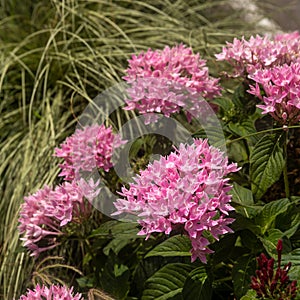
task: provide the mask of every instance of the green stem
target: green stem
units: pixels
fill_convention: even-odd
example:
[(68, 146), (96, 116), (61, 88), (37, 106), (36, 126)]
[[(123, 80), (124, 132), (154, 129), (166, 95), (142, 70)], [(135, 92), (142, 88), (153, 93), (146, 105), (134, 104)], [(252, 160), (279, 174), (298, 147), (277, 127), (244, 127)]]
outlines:
[(283, 171), (284, 182), (285, 192), (286, 198), (290, 198), (289, 184), (288, 179), (288, 172), (287, 165), (288, 157), (287, 150), (288, 136), (288, 132), (286, 132), (285, 135), (284, 147), (284, 151), (285, 165)]

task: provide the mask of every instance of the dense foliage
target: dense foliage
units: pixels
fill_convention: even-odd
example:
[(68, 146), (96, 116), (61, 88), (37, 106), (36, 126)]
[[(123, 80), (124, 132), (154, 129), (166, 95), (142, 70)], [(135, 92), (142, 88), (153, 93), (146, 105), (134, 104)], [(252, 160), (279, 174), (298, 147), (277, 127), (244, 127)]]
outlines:
[[(11, 6), (3, 7), (3, 25), (13, 32), (18, 20), (23, 27), (19, 39), (14, 36), (0, 38), (7, 43), (1, 47), (1, 110), (3, 117), (0, 124), (3, 159), (1, 167), (1, 210), (5, 212), (0, 235), (2, 264), (0, 271), (1, 292), (4, 298), (45, 299), (165, 299), (299, 299), (297, 284), (300, 269), (299, 254), (299, 145), (298, 141), (300, 112), (299, 91), (299, 33), (246, 37), (230, 34), (222, 40), (217, 32), (224, 33), (228, 28), (213, 8), (223, 3), (194, 1), (188, 9), (184, 2), (148, 4), (144, 2), (116, 1), (72, 1), (68, 2), (52, 1), (50, 3), (34, 4), (18, 14), (11, 14)], [(196, 41), (187, 36), (186, 32), (197, 35)], [(127, 155), (128, 164), (124, 161), (123, 152)]]

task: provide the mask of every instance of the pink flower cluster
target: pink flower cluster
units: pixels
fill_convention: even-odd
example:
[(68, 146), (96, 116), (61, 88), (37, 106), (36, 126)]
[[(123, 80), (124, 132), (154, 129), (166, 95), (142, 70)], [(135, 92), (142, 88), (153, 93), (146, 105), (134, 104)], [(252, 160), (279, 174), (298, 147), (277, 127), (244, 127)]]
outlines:
[(120, 195), (124, 197), (117, 200), (115, 206), (117, 210), (114, 214), (128, 213), (137, 217), (142, 229), (138, 234), (142, 235), (146, 234), (148, 238), (152, 232), (163, 232), (167, 234), (179, 229), (191, 239), (192, 247), (192, 262), (198, 258), (203, 262), (206, 262), (206, 254), (213, 252), (207, 247), (210, 241), (203, 235), (207, 230), (216, 240), (221, 235), (232, 231), (227, 225), (233, 222), (233, 219), (228, 217), (228, 212), (234, 209), (230, 206), (231, 196), (226, 193), (232, 188), (228, 183), (229, 178), (224, 178), (228, 173), (239, 171), (235, 163), (228, 164), (228, 160), (220, 150), (208, 144), (207, 140), (195, 139), (192, 145), (181, 144), (177, 150), (166, 157), (161, 157), (159, 161), (155, 161), (137, 175), (128, 189), (123, 187)]
[(43, 285), (44, 286), (37, 285), (34, 290), (32, 290), (28, 289), (26, 295), (22, 295), (19, 299), (20, 300), (83, 300), (82, 295), (78, 293), (77, 292), (74, 296), (73, 291), (73, 287), (69, 288), (65, 287), (67, 286), (51, 285), (49, 288)]
[(300, 35), (297, 31), (292, 33), (282, 34), (276, 34), (273, 40), (269, 36), (262, 37), (258, 35), (247, 40), (243, 37), (241, 40), (234, 38), (233, 43), (227, 42), (227, 46), (223, 48), (221, 53), (215, 55), (218, 61), (224, 60), (228, 62), (234, 67), (235, 71), (234, 76), (238, 77), (240, 76), (245, 77), (249, 74), (253, 74), (256, 70), (264, 68), (270, 68), (274, 66), (278, 66), (284, 64), (289, 64), (294, 61), (298, 60), (300, 49)]
[(118, 134), (114, 134), (111, 127), (106, 128), (104, 125), (91, 125), (93, 126), (88, 126), (83, 129), (77, 129), (73, 135), (67, 138), (60, 148), (55, 148), (55, 156), (64, 158), (64, 162), (60, 166), (62, 170), (59, 176), (64, 176), (66, 180), (71, 180), (80, 178), (80, 171), (86, 171), (90, 172), (97, 168), (100, 168), (107, 172), (113, 165), (111, 160), (114, 148), (119, 146), (124, 143)]
[(91, 205), (85, 202), (84, 198), (91, 200), (97, 196), (99, 192), (96, 188), (98, 183), (94, 184), (91, 180), (88, 184), (82, 180), (77, 183), (64, 182), (62, 185), (56, 186), (54, 190), (47, 186), (42, 189), (38, 190), (35, 194), (25, 197), (25, 201), (21, 207), (19, 222), (19, 232), (24, 235), (21, 239), (26, 247), (32, 252), (31, 256), (37, 257), (40, 253), (53, 248), (57, 245), (56, 238), (64, 233), (60, 229), (71, 221), (79, 221), (88, 216), (91, 210)]
[(300, 63), (292, 63), (289, 65), (285, 64), (281, 66), (274, 67), (270, 69), (257, 70), (255, 73), (248, 77), (257, 83), (251, 86), (248, 92), (258, 97), (263, 103), (263, 104), (256, 106), (263, 109), (263, 114), (269, 113), (276, 121), (283, 125), (292, 125), (298, 123), (300, 119)]
[(131, 60), (129, 60), (129, 67), (126, 71), (127, 75), (123, 78), (132, 86), (128, 90), (129, 97), (126, 101), (127, 105), (125, 109), (130, 110), (136, 109), (142, 114), (157, 112), (162, 113), (168, 117), (172, 114), (179, 112), (180, 108), (194, 107), (200, 99), (201, 96), (207, 99), (211, 99), (216, 96), (220, 95), (220, 87), (218, 83), (219, 80), (209, 76), (206, 61), (200, 58), (199, 54), (193, 54), (192, 49), (181, 44), (172, 48), (167, 46), (162, 50), (150, 50), (141, 53), (137, 56), (133, 55)]

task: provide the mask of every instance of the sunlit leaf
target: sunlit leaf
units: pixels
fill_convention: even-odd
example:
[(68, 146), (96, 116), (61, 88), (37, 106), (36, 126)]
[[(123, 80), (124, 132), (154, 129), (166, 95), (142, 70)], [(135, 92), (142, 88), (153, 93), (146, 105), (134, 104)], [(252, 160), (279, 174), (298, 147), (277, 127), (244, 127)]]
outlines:
[(251, 188), (256, 199), (260, 199), (265, 193), (270, 186), (279, 180), (281, 174), (285, 163), (283, 153), (283, 148), (280, 137), (274, 134), (272, 135), (267, 135), (263, 136), (255, 146), (250, 156), (250, 172)]
[(277, 216), (287, 211), (287, 210), (291, 204), (291, 203), (288, 198), (283, 198), (266, 204), (261, 211), (255, 218), (255, 220), (256, 224), (260, 226), (262, 234), (263, 234), (271, 227)]

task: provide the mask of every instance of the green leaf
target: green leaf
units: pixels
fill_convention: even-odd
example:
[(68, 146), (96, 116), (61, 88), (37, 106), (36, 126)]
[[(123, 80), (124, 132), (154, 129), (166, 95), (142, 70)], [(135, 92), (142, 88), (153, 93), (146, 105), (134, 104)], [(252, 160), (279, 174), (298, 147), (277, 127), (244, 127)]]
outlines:
[(297, 214), (292, 215), (290, 227), (288, 230), (284, 231), (284, 235), (288, 237), (289, 238), (291, 238), (296, 232), (297, 231), (300, 224), (300, 215), (299, 213), (295, 213)]
[[(229, 123), (228, 126), (229, 130), (236, 134), (236, 135), (245, 137), (250, 134), (256, 133), (256, 129), (255, 128), (254, 123), (251, 119), (247, 119), (240, 123)], [(251, 137), (255, 140), (256, 140), (255, 137)]]
[(180, 235), (175, 235), (177, 236), (173, 236), (168, 239), (164, 241), (149, 252), (146, 254), (145, 258), (153, 256), (161, 256), (165, 257), (178, 256), (191, 256), (191, 252), (190, 251), (191, 247), (191, 243), (188, 237)]
[(89, 238), (97, 238), (97, 240), (102, 239), (106, 240), (107, 245), (103, 249), (103, 253), (108, 256), (111, 249), (117, 255), (124, 247), (138, 239), (144, 239), (144, 236), (137, 235), (139, 231), (137, 224), (128, 222), (123, 222), (115, 220), (111, 220), (104, 223), (99, 227), (92, 232)]
[(263, 136), (255, 146), (250, 156), (250, 172), (251, 188), (256, 199), (260, 199), (265, 193), (270, 186), (279, 180), (281, 174), (285, 164), (283, 153), (283, 148), (280, 141), (280, 137), (274, 134), (275, 135), (269, 135)]
[(288, 273), (290, 280), (300, 280), (300, 248), (298, 248), (294, 250), (287, 254), (282, 254), (282, 261), (281, 265), (284, 266), (290, 262), (292, 263), (291, 267)]
[(88, 275), (87, 276), (81, 277), (77, 279), (76, 280), (79, 286), (79, 287), (84, 288), (91, 288), (95, 286), (95, 280), (94, 276)]
[(276, 224), (278, 224), (278, 228), (282, 231), (287, 238), (291, 238), (297, 231), (300, 224), (300, 211), (299, 207), (295, 205), (292, 200), (292, 205), (290, 205), (288, 210), (284, 213), (280, 215), (276, 218)]
[(228, 149), (228, 157), (232, 160), (238, 163), (244, 163), (249, 161), (249, 159), (247, 149), (245, 144), (244, 141), (238, 140), (239, 141), (234, 141), (230, 143), (227, 145)]
[(181, 293), (186, 279), (191, 271), (193, 267), (191, 265), (180, 263), (173, 263), (166, 265), (159, 270), (150, 277), (146, 282), (146, 286), (142, 296), (142, 300), (161, 300), (172, 299), (176, 296), (179, 296)]
[(251, 191), (251, 190), (241, 186), (234, 182), (233, 187), (230, 193), (232, 196), (232, 202), (238, 205), (234, 205), (237, 212), (248, 218), (250, 218), (256, 215), (257, 211), (257, 209), (252, 207), (250, 207), (254, 205), (253, 195)]
[(271, 227), (277, 216), (285, 212), (289, 207), (292, 203), (287, 198), (283, 198), (266, 204), (263, 208), (261, 212), (255, 217), (255, 223), (261, 227), (261, 231), (263, 235), (270, 227)]
[(236, 202), (237, 203), (248, 205), (253, 205), (254, 203), (253, 196), (252, 192), (248, 189), (244, 187), (243, 187), (238, 184), (234, 182), (233, 185), (233, 187), (231, 191), (232, 197), (232, 201)]
[(239, 299), (244, 295), (245, 295), (247, 291), (250, 287), (251, 280), (251, 276), (255, 274), (256, 266), (256, 260), (254, 256), (250, 255), (246, 255), (239, 257), (236, 263), (233, 267), (232, 273), (232, 277), (234, 289), (235, 296)]
[(231, 100), (231, 99), (224, 97), (219, 97), (221, 98), (216, 98), (212, 100), (212, 104), (213, 103), (223, 108), (224, 111), (229, 111), (234, 108), (234, 106)]
[(259, 238), (263, 245), (265, 249), (268, 253), (270, 256), (275, 257), (277, 256), (277, 251), (276, 249), (279, 238), (280, 240), (283, 236), (283, 233), (278, 229), (272, 228), (267, 231), (268, 235), (263, 237), (259, 237)]
[(119, 221), (115, 220), (110, 220), (100, 225), (97, 229), (93, 230), (89, 238), (93, 237), (102, 238), (112, 238), (117, 235), (125, 233), (128, 234), (136, 235), (136, 234), (139, 230), (136, 223), (124, 222)]
[(205, 268), (203, 266), (195, 269), (189, 274), (186, 280), (182, 291), (182, 295), (184, 300), (207, 300), (211, 299), (212, 293), (212, 282), (210, 278), (206, 272)]
[(257, 294), (254, 290), (250, 289), (247, 291), (247, 294), (243, 296), (240, 300), (256, 300), (259, 298), (255, 297), (258, 295)]
[(127, 266), (126, 265), (122, 265), (121, 263), (121, 265), (115, 264), (114, 267), (114, 273), (115, 277), (119, 277), (123, 275), (123, 274), (129, 270)]
[(130, 235), (125, 234), (123, 235), (120, 234), (108, 243), (103, 249), (103, 253), (108, 256), (111, 250), (116, 254), (117, 254), (125, 247), (129, 244), (130, 244), (139, 237), (133, 237)]

